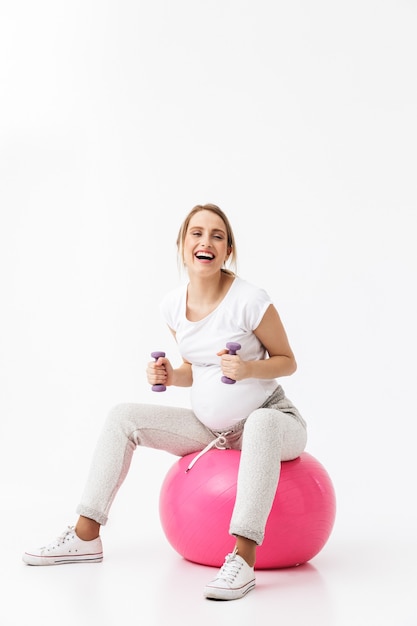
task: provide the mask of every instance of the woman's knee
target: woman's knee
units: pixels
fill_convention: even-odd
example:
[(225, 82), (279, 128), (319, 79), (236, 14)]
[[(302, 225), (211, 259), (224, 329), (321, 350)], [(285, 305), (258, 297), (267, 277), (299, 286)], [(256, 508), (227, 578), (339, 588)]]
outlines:
[(249, 440), (262, 442), (266, 440), (273, 441), (276, 446), (282, 441), (284, 430), (281, 421), (279, 412), (273, 409), (262, 408), (254, 411), (247, 418), (244, 429), (243, 439), (247, 441)]
[(245, 424), (245, 431), (248, 427), (257, 429), (260, 428), (265, 429), (279, 430), (285, 425), (285, 415), (276, 409), (260, 408), (252, 412), (248, 417)]
[(136, 422), (140, 411), (140, 405), (129, 403), (119, 403), (112, 407), (108, 414), (105, 426), (112, 429), (116, 428), (120, 428), (120, 426), (123, 430), (125, 425), (131, 424), (134, 418)]
[(245, 433), (261, 433), (265, 436), (268, 436), (276, 440), (285, 441), (292, 438), (304, 440), (306, 433), (305, 428), (293, 416), (275, 409), (267, 408), (260, 408), (252, 412), (245, 423)]

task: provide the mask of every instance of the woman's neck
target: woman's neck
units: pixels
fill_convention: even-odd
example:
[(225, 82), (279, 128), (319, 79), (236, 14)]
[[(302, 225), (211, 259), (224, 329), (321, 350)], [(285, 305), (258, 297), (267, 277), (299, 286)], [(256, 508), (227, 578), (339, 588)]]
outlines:
[(197, 321), (205, 317), (217, 307), (223, 299), (228, 291), (234, 279), (233, 275), (227, 274), (221, 271), (220, 275), (202, 279), (195, 277), (190, 278), (187, 290), (187, 318), (191, 321)]

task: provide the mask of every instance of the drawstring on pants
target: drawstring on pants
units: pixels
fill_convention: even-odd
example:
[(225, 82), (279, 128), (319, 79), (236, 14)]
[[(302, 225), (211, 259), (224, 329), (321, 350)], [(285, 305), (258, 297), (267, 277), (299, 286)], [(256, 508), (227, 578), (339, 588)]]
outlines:
[(199, 458), (207, 452), (214, 447), (221, 450), (226, 450), (226, 441), (227, 443), (226, 437), (233, 431), (226, 431), (228, 432), (219, 433), (217, 437), (211, 442), (201, 451), (194, 457), (188, 466), (185, 471), (186, 473), (192, 468)]

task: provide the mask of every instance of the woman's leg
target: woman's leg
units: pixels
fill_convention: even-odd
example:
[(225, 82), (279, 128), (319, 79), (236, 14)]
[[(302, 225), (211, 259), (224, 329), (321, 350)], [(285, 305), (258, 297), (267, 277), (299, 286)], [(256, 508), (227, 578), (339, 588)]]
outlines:
[[(239, 468), (236, 499), (230, 526), (230, 533), (236, 536), (236, 545), (232, 554), (227, 555), (225, 562), (217, 575), (206, 587), (204, 591), (205, 597), (226, 600), (241, 598), (255, 587), (255, 576), (254, 567), (256, 559), (256, 547), (263, 542), (266, 523), (274, 500), (280, 473), (281, 461), (293, 459), (301, 454), (306, 444), (306, 430), (303, 422), (292, 415), (276, 409), (268, 408), (261, 408), (254, 411), (245, 421), (241, 443), (241, 456)], [(240, 443), (238, 439), (231, 447), (240, 448)]]
[(76, 512), (81, 516), (76, 526), (81, 538), (87, 538), (98, 534), (99, 528), (107, 522), (109, 510), (116, 495), (128, 472), (134, 450), (138, 445), (162, 450), (181, 456), (200, 450), (212, 440), (213, 435), (195, 416), (191, 410), (186, 409), (148, 404), (119, 404), (110, 413), (98, 441), (84, 491)]
[(305, 427), (290, 414), (274, 409), (262, 408), (254, 411), (248, 418), (244, 427), (241, 457), (239, 469), (236, 499), (230, 526), (230, 533), (237, 536), (237, 551), (252, 567), (255, 561), (256, 546), (262, 544), (266, 524), (273, 502), (278, 484), (280, 474), (281, 462), (297, 458), (305, 448), (307, 436)]
[(212, 440), (213, 434), (201, 424), (190, 410), (153, 405), (125, 404), (116, 406), (109, 415), (97, 444), (81, 503), (77, 510), (80, 516), (75, 528), (70, 526), (52, 542), (39, 548), (27, 551), (23, 555), (23, 561), (30, 565), (52, 565), (79, 562), (98, 563), (104, 560), (101, 539), (99, 535), (101, 525), (106, 523), (110, 507), (128, 471), (134, 449), (139, 445), (161, 449), (180, 456), (201, 450)]

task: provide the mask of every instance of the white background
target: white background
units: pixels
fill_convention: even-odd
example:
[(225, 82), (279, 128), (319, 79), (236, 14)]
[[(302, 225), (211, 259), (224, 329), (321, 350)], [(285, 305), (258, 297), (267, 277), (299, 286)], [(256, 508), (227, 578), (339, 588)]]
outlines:
[[(333, 536), (314, 565), (331, 580), (343, 571), (343, 592), (333, 589), (329, 596), (334, 613), (318, 614), (319, 624), (417, 624), (417, 614), (407, 589), (415, 589), (416, 574), (395, 559), (416, 559), (415, 429), (416, 277), (417, 5), (411, 0), (296, 1), (180, 0), (0, 1), (0, 270), (1, 274), (0, 397), (2, 521), (8, 552), (2, 564), (11, 591), (35, 597), (2, 625), (24, 624), (43, 607), (42, 590), (65, 579), (55, 571), (41, 574), (20, 564), (20, 556), (28, 541), (49, 541), (72, 521), (100, 427), (109, 409), (121, 400), (188, 404), (188, 395), (173, 389), (155, 400), (143, 374), (152, 349), (165, 349), (176, 364), (179, 360), (175, 345), (157, 313), (161, 296), (182, 279), (177, 266), (175, 240), (181, 221), (196, 203), (215, 202), (227, 212), (236, 233), (240, 276), (267, 289), (279, 310), (300, 366), (295, 376), (280, 381), (309, 424), (308, 450), (326, 466), (337, 490), (338, 510)], [(134, 550), (140, 554), (155, 534), (153, 549), (143, 557), (142, 571), (153, 564), (162, 543), (156, 508), (159, 484), (174, 458), (140, 450), (106, 529), (106, 544), (120, 560), (119, 576)], [(382, 609), (357, 582), (366, 548), (373, 568), (365, 586), (384, 570), (388, 576), (374, 593)], [(204, 606), (191, 576), (179, 590), (186, 602)], [(84, 623), (97, 613), (77, 604), (69, 623)], [(242, 602), (257, 612), (269, 606), (257, 591)], [(177, 584), (183, 564), (164, 545)], [(102, 623), (117, 624), (118, 595)], [(165, 616), (149, 607), (148, 624), (164, 623)], [(291, 602), (298, 608), (309, 587), (298, 594), (295, 585)], [(54, 624), (55, 608), (43, 616)], [(99, 589), (97, 605), (103, 605), (104, 591)], [(157, 577), (149, 589), (160, 588)]]

